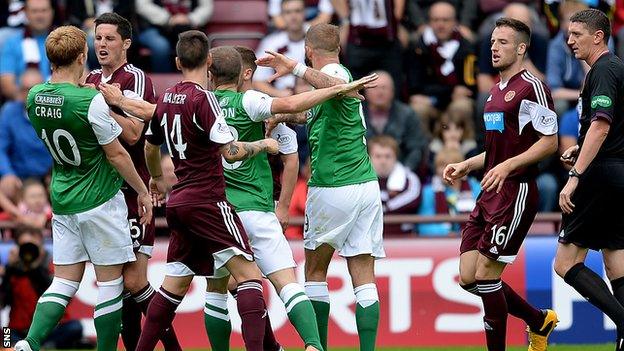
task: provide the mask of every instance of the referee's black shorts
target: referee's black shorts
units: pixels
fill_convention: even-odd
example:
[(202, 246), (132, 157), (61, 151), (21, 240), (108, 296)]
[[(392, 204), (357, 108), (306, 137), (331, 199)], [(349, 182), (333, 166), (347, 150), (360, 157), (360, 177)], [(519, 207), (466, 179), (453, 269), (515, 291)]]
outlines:
[(595, 250), (606, 249), (624, 249), (624, 160), (596, 160), (586, 171), (582, 176), (572, 198), (572, 203), (576, 206), (571, 214), (562, 214), (562, 227), (559, 237), (559, 243), (571, 243), (583, 248), (587, 248)]

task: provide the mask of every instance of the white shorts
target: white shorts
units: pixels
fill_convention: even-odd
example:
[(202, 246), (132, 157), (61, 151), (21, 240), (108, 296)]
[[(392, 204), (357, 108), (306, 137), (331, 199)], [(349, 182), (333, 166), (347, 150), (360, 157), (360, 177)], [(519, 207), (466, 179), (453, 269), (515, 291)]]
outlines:
[(338, 251), (341, 256), (350, 257), (365, 254), (378, 258), (386, 257), (383, 245), (383, 213), (378, 182), (371, 181), (364, 183), (332, 188), (310, 187), (308, 192), (304, 230), (304, 248), (310, 250), (314, 250), (324, 242)]
[(293, 257), (292, 251), (283, 233), (282, 228), (275, 214), (271, 212), (253, 211), (243, 211), (237, 213), (248, 236), (254, 255), (255, 260), (261, 272), (266, 276), (280, 270), (297, 267)]
[(136, 260), (132, 244), (127, 216), (127, 209), (123, 194), (120, 190), (114, 197), (96, 208), (80, 213), (68, 215), (61, 215), (55, 214), (52, 219), (53, 245), (53, 263), (59, 265), (65, 265), (88, 261), (96, 265), (113, 265), (126, 263)]

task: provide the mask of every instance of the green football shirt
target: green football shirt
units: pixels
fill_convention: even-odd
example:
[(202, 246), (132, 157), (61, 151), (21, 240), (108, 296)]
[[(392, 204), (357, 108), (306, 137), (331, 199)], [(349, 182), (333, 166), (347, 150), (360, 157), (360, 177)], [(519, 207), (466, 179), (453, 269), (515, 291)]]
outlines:
[[(334, 98), (314, 107), (309, 113), (307, 122), (308, 138), (311, 156), (311, 167), (312, 173), (309, 182), (309, 186), (320, 187), (334, 187), (358, 184), (370, 181), (377, 181), (377, 177), (371, 164), (366, 145), (366, 129), (361, 102), (355, 98)], [(335, 63), (324, 66), (321, 71), (331, 76), (339, 78), (349, 83), (353, 80), (349, 71), (342, 65)]]
[(101, 145), (109, 144), (123, 132), (121, 128), (109, 114), (109, 109), (102, 95), (94, 89), (82, 88), (69, 83), (53, 83), (47, 82), (33, 87), (28, 94), (26, 107), (31, 124), (48, 149), (54, 161), (52, 170), (51, 197), (53, 213), (62, 215), (80, 213), (94, 208), (111, 199), (120, 189), (123, 179), (108, 161)]

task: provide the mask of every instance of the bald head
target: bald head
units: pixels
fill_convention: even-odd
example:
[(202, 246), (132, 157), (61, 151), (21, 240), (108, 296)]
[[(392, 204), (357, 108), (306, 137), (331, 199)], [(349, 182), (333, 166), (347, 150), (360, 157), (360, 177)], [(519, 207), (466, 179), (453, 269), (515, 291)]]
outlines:
[(504, 17), (511, 18), (520, 21), (524, 23), (531, 28), (532, 24), (532, 16), (529, 7), (524, 4), (518, 3), (511, 3), (504, 8), (503, 13)]
[(456, 10), (453, 5), (445, 1), (435, 2), (430, 8), (429, 13), (429, 24), (438, 40), (443, 42), (450, 39), (457, 24), (456, 19)]

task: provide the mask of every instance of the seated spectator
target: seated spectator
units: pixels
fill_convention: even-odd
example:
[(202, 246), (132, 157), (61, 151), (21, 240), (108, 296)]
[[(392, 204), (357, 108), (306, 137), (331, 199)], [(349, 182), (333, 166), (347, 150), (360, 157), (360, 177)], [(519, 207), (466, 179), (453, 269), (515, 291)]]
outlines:
[[(281, 17), (284, 22), (284, 30), (272, 34), (261, 40), (255, 56), (260, 57), (266, 56), (265, 51), (269, 50), (281, 53), (299, 62), (305, 62), (305, 45), (304, 41), (305, 35), (307, 29), (304, 25), (304, 18), (305, 2), (302, 0), (285, 0), (281, 2)], [(292, 95), (295, 87), (295, 77), (293, 74), (281, 77), (271, 83), (267, 82), (274, 73), (272, 68), (258, 66), (253, 77), (253, 84), (254, 88), (271, 96), (280, 97), (288, 96)]]
[[(421, 186), (419, 178), (409, 169), (397, 161), (399, 151), (397, 142), (391, 136), (383, 135), (379, 135), (369, 140), (368, 145), (368, 149), (372, 164), (378, 177), (384, 214), (414, 214), (420, 204)], [(413, 226), (409, 223), (401, 224), (388, 224), (384, 225), (384, 236), (395, 236), (410, 233)]]
[[(0, 287), (3, 297), (3, 305), (11, 307), (8, 326), (11, 330), (11, 342), (14, 343), (25, 338), (29, 329), (39, 297), (44, 293), (51, 283), (53, 277), (51, 269), (52, 265), (51, 257), (43, 246), (43, 238), (41, 232), (35, 228), (22, 227), (13, 231), (13, 236), (16, 245), (11, 248), (5, 273)], [(43, 343), (42, 347), (59, 349), (82, 348), (83, 327), (79, 320), (71, 319), (66, 311), (59, 324), (51, 333), (47, 340)]]
[[(452, 185), (447, 184), (442, 177), (444, 169), (448, 164), (461, 162), (465, 159), (459, 150), (455, 149), (443, 149), (436, 155), (435, 162), (436, 175), (432, 178), (431, 183), (424, 186), (422, 193), (422, 202), (418, 211), (419, 215), (426, 216), (468, 213), (472, 211), (476, 203), (476, 200), (481, 190), (480, 184), (476, 179), (469, 177), (456, 182)], [(452, 232), (455, 233), (460, 233), (460, 225), (456, 223), (424, 223), (417, 225), (417, 231), (420, 236), (445, 236)]]
[[(478, 19), (478, 9), (476, 0), (470, 0), (466, 1), (458, 0), (415, 0), (411, 1), (408, 1), (406, 10), (411, 21), (417, 28), (418, 33), (422, 34), (425, 29), (428, 25), (427, 20), (427, 14), (430, 14), (430, 10), (432, 6), (443, 1), (454, 7), (454, 11), (459, 14), (459, 22), (458, 29), (462, 36), (467, 39), (472, 40), (474, 39), (473, 27), (476, 23)], [(429, 17), (429, 23), (431, 20)]]
[(475, 68), (476, 58), (472, 44), (459, 33), (455, 9), (451, 4), (445, 1), (440, 1), (433, 4), (429, 11), (429, 22), (418, 42), (413, 44), (408, 50), (408, 83), (411, 105), (421, 118), (425, 129), (431, 131), (432, 127), (439, 114), (445, 110), (451, 101), (455, 101), (473, 98), (476, 91)]
[(381, 71), (376, 71), (379, 76), (376, 87), (365, 90), (366, 102), (363, 104), (364, 116), (367, 128), (367, 138), (382, 134), (390, 136), (396, 140), (399, 146), (401, 156), (400, 160), (405, 166), (414, 171), (420, 166), (423, 159), (423, 155), (426, 150), (427, 138), (421, 128), (421, 124), (417, 115), (409, 106), (395, 99), (394, 84), (391, 77), (387, 72)]
[(560, 5), (560, 29), (557, 35), (549, 42), (546, 74), (547, 78), (547, 83), (551, 90), (557, 112), (561, 114), (569, 108), (571, 103), (576, 103), (580, 95), (580, 91), (586, 73), (589, 69), (589, 66), (576, 58), (567, 44), (569, 19), (573, 13), (588, 8), (585, 4), (579, 1), (567, 0)]
[(52, 165), (52, 159), (47, 149), (32, 127), (26, 111), (24, 102), (28, 92), (33, 86), (42, 82), (42, 77), (36, 69), (28, 69), (21, 78), (22, 82), (18, 100), (7, 102), (0, 111), (0, 191), (15, 202), (22, 185), (22, 180), (32, 177), (42, 179), (47, 176)]
[[(311, 175), (310, 162), (310, 158), (308, 157), (301, 167), (298, 179), (294, 189), (289, 208), (289, 218), (302, 217), (305, 215), (305, 211), (308, 187), (307, 184)], [(303, 239), (303, 226), (298, 226), (290, 225), (285, 231), (286, 238), (290, 240), (299, 240)]]
[(28, 179), (23, 182), (21, 198), (18, 207), (20, 214), (17, 221), (21, 224), (41, 230), (44, 236), (48, 237), (51, 235), (50, 224), (52, 217), (52, 210), (49, 201), (46, 189), (41, 181), (37, 179)]
[[(429, 145), (429, 151), (432, 165), (434, 165), (434, 161), (437, 154), (444, 149), (453, 149), (459, 151), (465, 159), (476, 155), (477, 144), (474, 138), (475, 134), (472, 119), (471, 110), (461, 106), (462, 102), (451, 103), (446, 113), (442, 115), (434, 130), (434, 138)], [(432, 166), (431, 169), (435, 172), (436, 168)]]
[[(305, 0), (305, 19), (311, 25), (322, 23), (330, 23), (334, 12), (334, 10), (330, 0)], [(287, 1), (281, 0), (268, 0), (268, 11), (273, 27), (279, 30), (285, 30), (287, 27), (287, 23), (283, 16), (283, 3)]]
[(177, 40), (178, 34), (187, 30), (194, 29), (202, 30), (212, 15), (213, 9), (213, 0), (199, 0), (195, 1), (175, 0), (160, 1), (156, 0), (135, 0), (136, 13), (140, 16), (140, 31), (138, 38), (140, 44), (150, 49), (151, 71), (156, 72), (172, 72), (172, 48)]
[(45, 46), (45, 40), (51, 29), (53, 21), (54, 12), (50, 0), (27, 0), (25, 3), (25, 12), (28, 24), (24, 29), (8, 38), (1, 49), (0, 56), (0, 90), (7, 99), (14, 99), (18, 98), (21, 84), (19, 79), (28, 68), (35, 68), (39, 70), (43, 80), (47, 80), (51, 73), (50, 65), (46, 55)]

